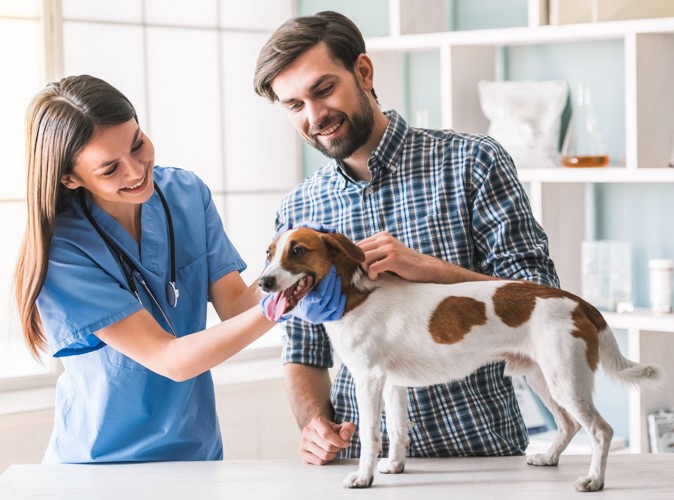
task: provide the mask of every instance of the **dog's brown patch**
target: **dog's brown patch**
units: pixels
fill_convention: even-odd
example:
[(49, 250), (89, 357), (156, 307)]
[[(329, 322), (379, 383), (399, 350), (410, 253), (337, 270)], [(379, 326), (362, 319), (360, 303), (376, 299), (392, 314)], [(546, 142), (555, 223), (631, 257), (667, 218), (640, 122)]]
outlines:
[[(300, 228), (286, 241), (286, 245), (281, 251), (283, 252), (280, 261), (280, 266), (287, 271), (298, 274), (302, 274), (310, 270), (316, 274), (317, 280), (322, 279), (329, 271), (330, 263), (325, 254), (324, 246), (320, 238), (313, 233), (309, 232), (304, 228)], [(293, 254), (298, 249), (302, 249), (303, 253), (300, 256)], [(272, 249), (273, 252), (277, 251), (275, 242)]]
[(351, 286), (350, 289), (347, 289), (347, 298), (344, 315), (346, 314), (354, 309), (363, 303), (369, 296), (374, 290), (372, 289), (365, 291), (354, 290)]
[(599, 361), (599, 332), (606, 328), (606, 322), (600, 313), (591, 305), (575, 295), (563, 290), (527, 282), (516, 282), (507, 284), (497, 289), (493, 297), (493, 301), (495, 312), (506, 325), (514, 328), (522, 325), (530, 319), (536, 304), (536, 299), (561, 298), (569, 298), (578, 304), (572, 313), (572, 318), (575, 328), (571, 333), (574, 337), (583, 339), (586, 344), (586, 355), (588, 364), (593, 371), (597, 368)]
[(607, 327), (607, 323), (601, 314), (592, 306), (586, 302), (581, 300), (578, 305), (573, 311), (572, 316), (576, 329), (571, 332), (573, 336), (584, 340), (586, 344), (586, 356), (588, 364), (593, 372), (597, 369), (599, 362), (599, 333)]
[(324, 233), (320, 235), (326, 246), (330, 260), (335, 267), (342, 281), (342, 291), (347, 297), (344, 315), (354, 309), (364, 302), (374, 290), (358, 290), (352, 284), (352, 280), (354, 275), (359, 268), (361, 262), (364, 262), (365, 258), (364, 251), (341, 233)]
[(578, 299), (567, 292), (555, 288), (543, 286), (524, 281), (505, 284), (497, 289), (492, 299), (495, 312), (500, 319), (508, 326), (514, 328), (522, 325), (530, 319), (534, 309), (537, 298), (559, 298), (566, 297)]
[(451, 344), (459, 342), (469, 333), (474, 326), (483, 325), (487, 322), (486, 307), (485, 303), (479, 301), (469, 297), (453, 296), (444, 299), (432, 313), (429, 323), (429, 330), (434, 341), (441, 344)]

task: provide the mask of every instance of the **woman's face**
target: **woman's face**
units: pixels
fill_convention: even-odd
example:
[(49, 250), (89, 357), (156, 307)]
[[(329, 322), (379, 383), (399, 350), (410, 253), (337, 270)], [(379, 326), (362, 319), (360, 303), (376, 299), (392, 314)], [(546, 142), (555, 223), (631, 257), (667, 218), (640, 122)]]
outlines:
[(63, 176), (61, 182), (70, 189), (82, 187), (88, 190), (96, 204), (110, 213), (125, 209), (125, 205), (131, 206), (140, 204), (148, 200), (153, 192), (154, 147), (150, 140), (141, 130), (134, 119), (118, 125), (98, 127), (89, 143), (84, 147), (76, 158), (72, 174)]

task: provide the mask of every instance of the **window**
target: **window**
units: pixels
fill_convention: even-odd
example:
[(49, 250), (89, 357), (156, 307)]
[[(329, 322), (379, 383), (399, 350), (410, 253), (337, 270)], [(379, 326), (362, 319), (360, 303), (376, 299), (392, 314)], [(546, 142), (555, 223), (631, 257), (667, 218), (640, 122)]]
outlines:
[(0, 148), (2, 154), (3, 181), (0, 185), (0, 230), (3, 237), (0, 246), (0, 258), (3, 264), (0, 268), (0, 315), (3, 319), (0, 334), (0, 389), (11, 380), (22, 379), (23, 384), (44, 380), (44, 376), (53, 372), (55, 367), (49, 361), (44, 367), (34, 361), (25, 348), (20, 329), (14, 298), (13, 284), (14, 268), (18, 255), (25, 225), (26, 214), (25, 203), (26, 178), (24, 143), (24, 120), (26, 108), (33, 94), (42, 87), (45, 76), (41, 14), (37, 0), (14, 2), (3, 0), (0, 5), (0, 74), (5, 75), (2, 79), (3, 90), (0, 94)]
[[(20, 332), (12, 286), (14, 268), (25, 224), (25, 187), (24, 116), (29, 101), (47, 82), (68, 75), (87, 73), (103, 78), (121, 90), (135, 104), (141, 125), (156, 145), (156, 164), (194, 170), (210, 187), (229, 236), (249, 266), (242, 276), (247, 283), (254, 281), (263, 269), (266, 246), (273, 233), (274, 214), (283, 195), (299, 181), (298, 141), (282, 110), (256, 95), (251, 84), (258, 51), (271, 32), (292, 13), (292, 0), (257, 0), (242, 2), (231, 0), (121, 0), (114, 2), (92, 2), (88, 0), (0, 0), (0, 67), (8, 90), (0, 93), (0, 150), (3, 156), (3, 181), (0, 185), (0, 229), (4, 235), (0, 250), (3, 286), (0, 290), (0, 313), (5, 320), (0, 338), (0, 388), (18, 388), (52, 379), (59, 369), (49, 358), (44, 368), (29, 358)], [(280, 333), (278, 329), (259, 340), (257, 346), (279, 345)], [(208, 324), (218, 321), (211, 309)]]

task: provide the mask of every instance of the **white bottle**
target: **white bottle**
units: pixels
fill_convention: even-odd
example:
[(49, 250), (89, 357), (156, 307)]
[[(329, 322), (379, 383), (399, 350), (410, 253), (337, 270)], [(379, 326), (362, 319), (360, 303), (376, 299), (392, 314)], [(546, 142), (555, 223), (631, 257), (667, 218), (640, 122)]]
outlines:
[(649, 259), (650, 283), (650, 299), (652, 312), (661, 313), (672, 313), (672, 285), (674, 266), (674, 261), (669, 259)]

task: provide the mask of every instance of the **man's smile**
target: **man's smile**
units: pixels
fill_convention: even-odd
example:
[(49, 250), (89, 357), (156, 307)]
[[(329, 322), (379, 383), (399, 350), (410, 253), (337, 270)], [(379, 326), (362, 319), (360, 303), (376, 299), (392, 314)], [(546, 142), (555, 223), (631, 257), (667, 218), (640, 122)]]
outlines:
[(317, 133), (316, 135), (324, 136), (328, 136), (335, 132), (336, 130), (340, 128), (344, 121), (344, 119), (342, 119), (332, 126), (323, 131)]

